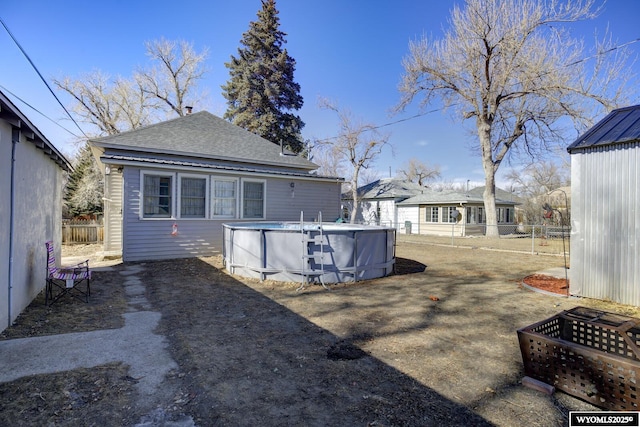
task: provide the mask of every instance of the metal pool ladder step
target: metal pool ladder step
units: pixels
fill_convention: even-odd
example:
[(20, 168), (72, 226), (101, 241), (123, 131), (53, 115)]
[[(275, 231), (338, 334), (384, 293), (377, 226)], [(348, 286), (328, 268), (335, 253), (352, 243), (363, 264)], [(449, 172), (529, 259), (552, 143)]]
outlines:
[[(322, 212), (319, 212), (318, 219), (318, 226), (305, 229), (304, 222), (304, 212), (301, 210), (300, 221), (300, 227), (302, 239), (302, 257), (301, 284), (297, 291), (302, 290), (309, 281), (310, 277), (319, 277), (320, 282), (325, 289), (329, 290), (324, 281), (324, 248), (325, 242), (323, 230), (322, 216)], [(310, 260), (313, 260), (316, 265), (321, 269), (310, 269)], [(315, 252), (315, 246), (319, 246), (320, 250), (319, 254)]]

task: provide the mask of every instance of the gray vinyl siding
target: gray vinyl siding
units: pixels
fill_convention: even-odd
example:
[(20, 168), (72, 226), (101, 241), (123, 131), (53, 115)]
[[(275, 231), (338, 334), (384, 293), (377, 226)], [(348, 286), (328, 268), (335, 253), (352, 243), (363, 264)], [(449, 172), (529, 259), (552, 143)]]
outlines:
[(571, 154), (572, 183), (571, 214), (572, 229), (571, 246), (570, 290), (572, 294), (590, 298), (607, 299), (626, 304), (640, 305), (640, 191), (640, 143), (634, 142), (577, 150)]
[[(10, 256), (9, 250), (10, 214), (11, 136), (11, 126), (0, 119), (0, 234), (1, 238), (0, 249), (0, 331), (4, 330), (37, 295), (45, 286), (46, 251), (44, 243), (48, 240), (54, 240), (56, 255), (60, 257), (63, 171), (42, 149), (37, 148), (35, 144), (21, 135), (20, 142), (16, 145), (15, 162), (15, 203), (14, 208), (12, 286), (10, 290), (8, 276)], [(7, 303), (11, 299), (11, 308)]]
[[(267, 221), (299, 221), (301, 212), (303, 212), (305, 221), (316, 221), (321, 211), (323, 221), (332, 222), (340, 218), (340, 183), (333, 182), (293, 179), (278, 179), (272, 178), (267, 181)], [(290, 187), (293, 182), (295, 187)]]
[[(123, 261), (134, 261), (218, 255), (222, 252), (222, 223), (244, 221), (239, 218), (222, 220), (214, 219), (184, 219), (176, 218), (177, 205), (175, 188), (178, 183), (177, 170), (144, 168), (129, 166), (124, 168), (125, 193), (123, 215)], [(300, 211), (304, 210), (306, 219), (313, 220), (321, 210), (325, 221), (333, 221), (338, 217), (340, 204), (340, 186), (338, 182), (309, 180), (297, 178), (275, 178), (258, 175), (245, 178), (265, 181), (266, 221), (297, 221), (300, 217)], [(163, 218), (141, 219), (141, 171), (160, 174), (173, 173), (172, 218)], [(220, 177), (243, 178), (234, 174), (204, 173), (199, 175), (203, 177)], [(175, 224), (178, 232), (173, 234)], [(212, 205), (209, 198), (207, 204)], [(190, 176), (195, 172), (189, 171)]]

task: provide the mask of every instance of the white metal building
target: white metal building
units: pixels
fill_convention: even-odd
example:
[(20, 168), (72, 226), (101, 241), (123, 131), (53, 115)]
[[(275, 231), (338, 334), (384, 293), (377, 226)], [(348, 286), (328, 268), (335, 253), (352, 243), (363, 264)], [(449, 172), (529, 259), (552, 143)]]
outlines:
[(568, 147), (571, 158), (572, 230), (571, 237), (570, 292), (574, 295), (599, 299), (604, 299), (626, 304), (640, 305), (640, 105), (614, 110)]

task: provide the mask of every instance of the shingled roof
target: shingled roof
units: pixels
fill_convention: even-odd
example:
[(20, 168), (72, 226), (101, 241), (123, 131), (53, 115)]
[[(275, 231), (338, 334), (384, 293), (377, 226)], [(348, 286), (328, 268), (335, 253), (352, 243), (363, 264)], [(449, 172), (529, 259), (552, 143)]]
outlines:
[(567, 148), (569, 153), (591, 147), (602, 146), (640, 141), (640, 105), (637, 105), (614, 110), (594, 126), (582, 135)]
[(216, 116), (206, 111), (202, 111), (116, 135), (93, 139), (92, 143), (100, 147), (140, 152), (181, 155), (191, 157), (287, 167), (308, 170), (318, 169), (317, 165), (300, 156), (296, 155), (261, 137)]

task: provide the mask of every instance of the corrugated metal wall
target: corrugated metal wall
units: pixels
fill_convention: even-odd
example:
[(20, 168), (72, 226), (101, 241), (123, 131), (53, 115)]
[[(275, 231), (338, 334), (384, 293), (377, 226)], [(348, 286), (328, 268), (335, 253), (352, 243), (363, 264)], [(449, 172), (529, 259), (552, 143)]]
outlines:
[(572, 185), (572, 219), (570, 281), (571, 294), (592, 298), (603, 299), (640, 306), (640, 142), (593, 148), (571, 154)]

